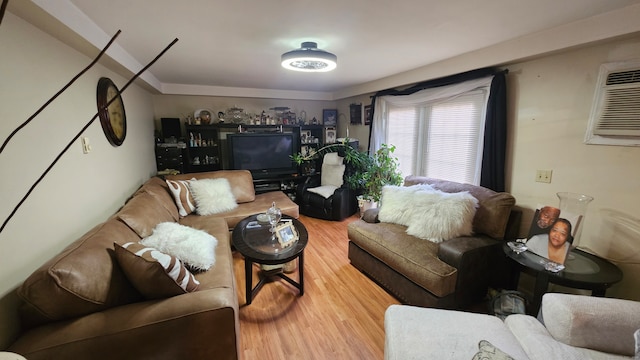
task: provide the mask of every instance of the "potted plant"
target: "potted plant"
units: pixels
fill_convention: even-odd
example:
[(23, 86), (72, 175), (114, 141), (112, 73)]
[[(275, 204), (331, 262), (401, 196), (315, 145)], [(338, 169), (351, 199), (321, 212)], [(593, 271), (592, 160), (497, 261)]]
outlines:
[(306, 161), (311, 161), (319, 158), (330, 152), (339, 152), (344, 158), (344, 162), (350, 166), (346, 176), (346, 184), (358, 194), (358, 198), (361, 211), (363, 211), (363, 207), (375, 207), (379, 203), (383, 186), (388, 185), (402, 185), (402, 176), (398, 168), (398, 159), (392, 155), (395, 150), (395, 146), (383, 144), (372, 156), (365, 152), (361, 152), (347, 144), (350, 139), (346, 139), (341, 143), (327, 145), (318, 149), (314, 154), (304, 156), (299, 153), (293, 156), (293, 160), (299, 165)]
[(383, 144), (371, 157), (367, 155), (368, 159), (364, 167), (358, 168), (347, 180), (350, 186), (361, 189), (361, 194), (358, 199), (362, 211), (372, 207), (376, 207), (380, 201), (382, 192), (382, 188), (386, 185), (401, 185), (403, 180), (402, 175), (398, 168), (398, 159), (392, 155), (395, 150), (395, 146)]

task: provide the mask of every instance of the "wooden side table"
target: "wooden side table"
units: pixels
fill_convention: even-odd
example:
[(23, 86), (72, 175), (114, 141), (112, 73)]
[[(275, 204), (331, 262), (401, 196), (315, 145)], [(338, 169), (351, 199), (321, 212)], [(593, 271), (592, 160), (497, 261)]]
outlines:
[(518, 254), (512, 251), (505, 242), (503, 248), (504, 254), (512, 260), (512, 276), (510, 287), (515, 290), (518, 285), (520, 272), (527, 272), (535, 277), (535, 285), (529, 313), (536, 316), (539, 311), (543, 294), (547, 292), (549, 283), (557, 284), (571, 288), (591, 290), (593, 296), (603, 297), (610, 286), (622, 280), (624, 273), (615, 265), (607, 260), (579, 249), (571, 250), (565, 264), (565, 270), (555, 273), (546, 270), (544, 266), (546, 259), (528, 251)]

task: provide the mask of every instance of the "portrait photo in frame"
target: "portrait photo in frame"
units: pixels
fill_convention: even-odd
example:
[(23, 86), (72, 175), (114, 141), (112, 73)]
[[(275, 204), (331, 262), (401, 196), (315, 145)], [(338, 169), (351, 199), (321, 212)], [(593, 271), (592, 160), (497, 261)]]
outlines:
[(530, 229), (526, 244), (528, 250), (556, 264), (563, 265), (565, 262), (572, 245), (574, 236), (582, 217), (566, 212), (561, 212), (558, 208), (551, 206), (539, 206), (536, 210)]
[(334, 127), (326, 127), (325, 130), (325, 144), (331, 144), (336, 142), (336, 128)]
[(280, 243), (281, 247), (285, 248), (290, 246), (294, 243), (299, 239), (299, 235), (292, 222), (285, 222), (275, 228), (275, 233), (279, 243)]
[(338, 113), (337, 109), (323, 109), (323, 124), (326, 125), (336, 125), (337, 123)]

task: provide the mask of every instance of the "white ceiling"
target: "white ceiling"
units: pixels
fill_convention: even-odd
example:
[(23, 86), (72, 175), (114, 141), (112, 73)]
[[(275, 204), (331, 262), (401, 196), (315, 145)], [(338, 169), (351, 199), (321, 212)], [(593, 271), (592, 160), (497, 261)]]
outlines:
[[(354, 95), (365, 85), (403, 73), (426, 67), (441, 61), (484, 49), (509, 44), (530, 49), (518, 49), (513, 55), (505, 51), (504, 58), (492, 57), (493, 65), (547, 51), (557, 50), (558, 44), (547, 48), (534, 42), (553, 43), (564, 34), (576, 33), (558, 46), (565, 47), (640, 30), (637, 26), (631, 27), (616, 26), (616, 18), (640, 13), (640, 0), (449, 0), (445, 1), (427, 0), (228, 0), (224, 1), (198, 0), (11, 0), (9, 9), (26, 19), (33, 13), (33, 3), (47, 15), (28, 19), (69, 44), (69, 33), (80, 36), (95, 46), (95, 55), (119, 29), (123, 31), (107, 54), (134, 74), (177, 37), (179, 41), (145, 75), (144, 80), (161, 93), (207, 94), (252, 94), (285, 91), (312, 94), (307, 97), (336, 98), (335, 93)], [(316, 41), (320, 48), (338, 56), (338, 68), (330, 73), (296, 73), (280, 68), (280, 54), (299, 47), (302, 41)], [(56, 31), (42, 23), (52, 21), (61, 22), (73, 31)], [(581, 38), (579, 24), (590, 25), (589, 31)], [(25, 12), (23, 3), (29, 3), (32, 8)], [(601, 27), (593, 30), (593, 23)], [(608, 19), (604, 24), (597, 19)]]

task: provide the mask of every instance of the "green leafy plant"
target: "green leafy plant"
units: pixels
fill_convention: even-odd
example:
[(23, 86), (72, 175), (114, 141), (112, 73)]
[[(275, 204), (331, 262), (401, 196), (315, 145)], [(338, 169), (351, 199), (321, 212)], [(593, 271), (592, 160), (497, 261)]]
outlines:
[(369, 159), (368, 163), (365, 168), (358, 172), (356, 176), (350, 177), (347, 181), (351, 187), (351, 182), (358, 185), (362, 190), (362, 195), (363, 199), (379, 202), (381, 197), (382, 189), (385, 185), (401, 185), (403, 180), (402, 175), (398, 168), (398, 159), (392, 155), (395, 150), (395, 145), (390, 145), (382, 144), (380, 148)]
[(366, 200), (370, 200), (379, 203), (383, 186), (388, 185), (401, 185), (403, 179), (398, 167), (398, 159), (392, 155), (395, 150), (395, 145), (388, 145), (384, 144), (371, 156), (365, 152), (361, 152), (349, 145), (349, 139), (345, 139), (343, 143), (330, 144), (320, 148), (313, 154), (303, 155), (299, 153), (292, 156), (293, 160), (299, 165), (306, 161), (312, 161), (321, 158), (327, 153), (334, 152), (338, 152), (340, 156), (344, 157), (344, 162), (349, 165), (345, 179), (347, 186), (354, 190)]

